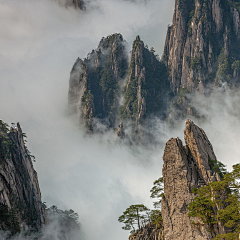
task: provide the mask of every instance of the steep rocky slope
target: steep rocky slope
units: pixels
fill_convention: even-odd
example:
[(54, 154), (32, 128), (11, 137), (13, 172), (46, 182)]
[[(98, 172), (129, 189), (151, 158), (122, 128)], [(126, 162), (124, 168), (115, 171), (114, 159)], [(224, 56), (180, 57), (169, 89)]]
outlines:
[(151, 116), (151, 114), (159, 115), (163, 115), (164, 111), (166, 111), (168, 98), (167, 98), (170, 91), (170, 86), (168, 81), (168, 77), (167, 70), (164, 64), (160, 61), (158, 59), (153, 49), (149, 50), (144, 44), (141, 40), (138, 35), (133, 44), (128, 78), (127, 83), (124, 89), (124, 104), (121, 108), (121, 112), (120, 113), (123, 120), (130, 119), (134, 121), (137, 126), (142, 123), (144, 118)]
[(159, 60), (153, 49), (149, 50), (140, 39), (139, 35), (133, 44), (130, 63), (128, 63), (128, 56), (123, 38), (120, 34), (114, 34), (102, 39), (97, 49), (92, 51), (85, 60), (77, 59), (73, 67), (70, 75), (68, 100), (70, 113), (79, 113), (81, 121), (88, 130), (96, 130), (99, 122), (109, 128), (115, 128), (121, 121), (126, 122), (131, 121), (135, 128), (139, 127), (144, 121), (148, 117), (152, 114), (162, 116), (166, 113), (168, 98), (170, 91), (170, 85), (168, 81), (168, 74), (164, 63)]
[[(213, 239), (216, 234), (224, 233), (225, 229), (221, 224), (215, 224), (215, 232), (211, 233), (207, 231), (208, 226), (202, 224), (201, 220), (188, 217), (188, 206), (193, 200), (196, 195), (192, 192), (193, 188), (199, 188), (213, 181), (217, 181), (221, 180), (221, 176), (216, 171), (214, 161), (216, 158), (212, 146), (203, 130), (195, 125), (192, 121), (187, 120), (184, 135), (186, 146), (183, 146), (182, 141), (178, 138), (169, 140), (166, 144), (163, 158), (164, 162), (163, 168), (164, 190), (164, 194), (165, 198), (162, 199), (162, 212), (164, 231), (164, 240), (176, 239), (180, 240), (189, 239), (198, 239), (200, 240)], [(192, 224), (193, 220), (199, 223), (199, 227)]]
[[(197, 195), (193, 191), (194, 187), (198, 189), (214, 181), (221, 181), (221, 173), (218, 168), (216, 162), (217, 159), (214, 153), (213, 148), (204, 131), (204, 130), (195, 125), (191, 120), (187, 120), (184, 132), (184, 137), (186, 144), (184, 147), (180, 138), (171, 138), (166, 144), (163, 159), (164, 163), (163, 167), (164, 195), (161, 202), (162, 224), (157, 228), (156, 226), (149, 224), (130, 236), (128, 240), (145, 240), (149, 239), (160, 240), (208, 240), (213, 240), (216, 235), (219, 234), (226, 233), (227, 229), (220, 222), (214, 223), (214, 227), (213, 231), (209, 231), (209, 226), (205, 224), (205, 226), (199, 218), (187, 216), (189, 212), (188, 207)], [(223, 198), (227, 195), (223, 192), (219, 198)]]
[(183, 87), (190, 92), (197, 90), (203, 94), (207, 83), (213, 83), (218, 84), (222, 80), (226, 81), (230, 84), (234, 84), (239, 82), (240, 58), (240, 36), (239, 5), (239, 1), (229, 0), (176, 0), (172, 25), (168, 27), (168, 29), (164, 51), (163, 59), (170, 72), (170, 79), (173, 92), (178, 93)]
[(119, 99), (121, 92), (121, 85), (126, 73), (128, 67), (125, 47), (125, 43), (122, 36), (119, 34), (115, 34), (102, 39), (97, 49), (91, 52), (85, 60), (79, 59), (78, 58), (72, 69), (69, 84), (69, 107), (73, 113), (80, 113), (80, 119), (89, 130), (93, 130), (95, 127), (94, 119), (97, 119), (109, 127), (114, 127), (119, 105)]
[(21, 230), (39, 231), (43, 224), (47, 223), (47, 216), (44, 205), (41, 201), (41, 194), (38, 182), (37, 174), (33, 167), (31, 156), (24, 143), (24, 135), (19, 124), (14, 128), (9, 129), (6, 124), (0, 121), (0, 217), (0, 230), (8, 230), (15, 233)]

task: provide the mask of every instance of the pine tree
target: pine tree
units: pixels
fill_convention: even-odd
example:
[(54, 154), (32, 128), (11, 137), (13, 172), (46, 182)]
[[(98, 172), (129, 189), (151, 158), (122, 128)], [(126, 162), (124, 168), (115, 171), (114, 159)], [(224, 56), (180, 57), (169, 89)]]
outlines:
[(136, 205), (132, 205), (126, 209), (123, 213), (119, 218), (118, 221), (123, 223), (126, 225), (121, 229), (127, 230), (131, 230), (131, 233), (135, 232), (136, 230), (134, 226), (137, 225), (138, 229), (139, 229), (147, 222), (145, 221), (149, 219), (149, 209), (145, 206), (142, 204), (138, 204)]

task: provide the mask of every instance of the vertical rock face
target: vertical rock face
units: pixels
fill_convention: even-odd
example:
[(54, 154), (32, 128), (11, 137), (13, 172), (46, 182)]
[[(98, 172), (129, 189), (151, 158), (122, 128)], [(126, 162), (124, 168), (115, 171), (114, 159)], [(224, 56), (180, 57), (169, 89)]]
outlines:
[(240, 59), (239, 55), (240, 49), (240, 39), (239, 28), (240, 24), (239, 17), (239, 8), (236, 2), (231, 0), (176, 0), (172, 26), (169, 26), (166, 39), (163, 59), (170, 72), (172, 89), (177, 94), (181, 88), (187, 89), (191, 92), (196, 90), (203, 93), (207, 82), (218, 84), (220, 80), (226, 81), (230, 84), (234, 84), (239, 82)]
[[(211, 160), (217, 160), (212, 147), (212, 146), (203, 130), (195, 125), (192, 121), (187, 120), (184, 135), (186, 146), (183, 145), (180, 139), (170, 139), (166, 145), (163, 158), (164, 162), (163, 168), (164, 190), (165, 198), (162, 199), (162, 212), (164, 231), (164, 239), (167, 240), (173, 239), (180, 240), (190, 239), (188, 240), (200, 240), (213, 239), (213, 235), (207, 231), (207, 226), (200, 224), (200, 228), (191, 224), (192, 221), (199, 222), (201, 221), (197, 219), (188, 217), (188, 206), (193, 200), (195, 196), (192, 192), (194, 187), (199, 188), (210, 182), (221, 180), (221, 178), (217, 172), (213, 171), (213, 164)], [(221, 233), (221, 229), (217, 229), (217, 234)]]
[[(129, 67), (127, 54), (125, 48), (125, 42), (120, 34), (115, 34), (101, 40), (97, 50), (91, 52), (85, 60), (77, 59), (72, 69), (70, 77), (68, 98), (69, 108), (72, 113), (80, 112), (80, 119), (89, 130), (96, 130), (96, 119), (109, 128), (116, 127), (119, 121), (132, 120), (135, 126), (139, 126), (143, 123), (145, 118), (149, 117), (152, 114), (164, 116), (164, 112), (167, 108), (167, 96), (170, 91), (170, 87), (167, 70), (163, 62), (159, 60), (153, 49), (149, 50), (140, 39), (139, 35), (134, 42), (131, 57), (130, 65)], [(123, 105), (119, 106), (122, 98)]]
[(85, 60), (77, 59), (72, 69), (70, 77), (68, 101), (71, 112), (78, 113), (79, 111), (81, 120), (89, 130), (94, 130), (94, 124), (93, 119), (95, 118), (101, 121), (111, 128), (115, 125), (116, 117), (119, 106), (118, 98), (120, 97), (121, 87), (121, 81), (125, 76), (128, 66), (127, 55), (125, 51), (125, 43), (121, 34), (115, 34), (102, 39), (97, 49), (92, 51)]
[[(41, 201), (41, 194), (38, 182), (37, 174), (33, 167), (30, 153), (24, 143), (23, 134), (20, 126), (18, 123), (16, 129), (12, 129), (9, 131), (1, 121), (0, 128), (0, 209), (2, 216), (0, 219), (0, 230), (8, 230), (12, 231), (13, 229), (17, 230), (21, 228), (27, 228), (34, 231), (40, 230), (41, 226), (47, 222), (47, 217), (44, 205)], [(4, 222), (4, 210), (8, 209), (14, 216), (15, 222), (15, 227), (8, 224), (10, 222)]]
[(143, 119), (152, 114), (163, 113), (166, 108), (167, 97), (167, 93), (171, 92), (168, 80), (167, 70), (162, 62), (158, 60), (157, 56), (155, 54), (153, 49), (149, 50), (140, 39), (139, 35), (134, 42), (132, 50), (130, 66), (130, 71), (127, 83), (124, 90), (124, 96), (125, 100), (124, 104), (121, 108), (121, 115), (122, 119), (132, 119), (137, 125), (141, 123)]

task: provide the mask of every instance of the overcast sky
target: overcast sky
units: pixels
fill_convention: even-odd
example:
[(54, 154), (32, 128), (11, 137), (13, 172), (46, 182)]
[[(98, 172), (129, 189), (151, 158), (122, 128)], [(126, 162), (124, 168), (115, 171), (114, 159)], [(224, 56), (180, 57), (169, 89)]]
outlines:
[[(150, 191), (153, 181), (161, 176), (162, 158), (164, 145), (149, 149), (130, 148), (114, 144), (116, 138), (114, 133), (109, 133), (104, 136), (86, 137), (78, 126), (75, 119), (69, 119), (66, 114), (69, 75), (71, 68), (77, 57), (85, 57), (91, 50), (96, 48), (101, 38), (114, 33), (121, 33), (129, 45), (129, 51), (136, 34), (140, 36), (149, 47), (154, 47), (160, 56), (163, 50), (167, 27), (171, 23), (173, 12), (174, 0), (149, 0), (147, 6), (142, 1), (132, 2), (120, 0), (96, 0), (89, 5), (86, 14), (71, 8), (65, 8), (55, 1), (47, 0), (0, 0), (0, 90), (0, 118), (4, 121), (10, 123), (19, 121), (28, 138), (28, 146), (37, 161), (34, 165), (37, 170), (43, 199), (49, 206), (54, 204), (63, 209), (72, 209), (78, 212), (82, 226), (82, 236), (78, 239), (95, 240), (127, 240), (129, 233), (121, 229), (122, 225), (116, 220), (130, 204), (142, 203), (151, 208)], [(222, 92), (217, 91), (211, 98), (196, 97), (195, 104), (207, 117), (207, 123), (200, 123), (212, 142), (217, 156), (230, 167), (232, 163), (238, 161), (239, 151), (238, 137), (240, 133), (239, 122), (240, 110), (236, 102), (240, 100), (239, 94), (227, 90)], [(180, 123), (178, 129), (170, 129), (160, 121), (156, 121), (158, 138), (165, 142), (172, 137), (179, 137), (183, 139), (184, 122)]]

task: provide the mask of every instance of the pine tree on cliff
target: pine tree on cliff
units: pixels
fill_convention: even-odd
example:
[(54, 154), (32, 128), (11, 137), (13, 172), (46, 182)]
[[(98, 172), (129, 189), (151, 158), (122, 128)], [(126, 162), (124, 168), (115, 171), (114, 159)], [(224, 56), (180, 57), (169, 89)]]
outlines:
[(134, 227), (136, 224), (139, 230), (149, 217), (148, 215), (149, 209), (145, 206), (142, 204), (138, 204), (136, 205), (132, 205), (126, 209), (123, 213), (118, 219), (118, 221), (126, 225), (123, 226), (122, 229), (127, 230), (131, 230), (131, 233), (135, 232), (135, 227)]

